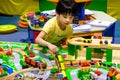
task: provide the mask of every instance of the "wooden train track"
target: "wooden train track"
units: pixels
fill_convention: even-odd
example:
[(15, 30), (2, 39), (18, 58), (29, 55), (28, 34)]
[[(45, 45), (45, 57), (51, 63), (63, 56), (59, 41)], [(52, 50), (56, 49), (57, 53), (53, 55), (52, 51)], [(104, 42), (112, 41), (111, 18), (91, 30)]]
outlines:
[(111, 44), (109, 45), (105, 44), (91, 43), (86, 43), (82, 42), (83, 38), (79, 37), (74, 38), (70, 39), (69, 38), (68, 43), (69, 43), (73, 45), (82, 46), (87, 46), (93, 48), (107, 48), (116, 50), (120, 50), (120, 44)]
[[(18, 74), (25, 73), (23, 72), (28, 72), (37, 70), (41, 70), (39, 68), (35, 68), (31, 67), (32, 68), (23, 69), (13, 73), (7, 76), (1, 77), (0, 76), (0, 80), (15, 80), (15, 76)], [(24, 55), (22, 56), (27, 55), (23, 50), (22, 48), (15, 48), (17, 49), (12, 49), (12, 51), (17, 52), (20, 54)], [(58, 68), (58, 65), (57, 66), (52, 67), (54, 66), (49, 66), (44, 70), (49, 70), (53, 68)], [(41, 48), (37, 48), (36, 50), (41, 50)], [(58, 64), (58, 60), (55, 58), (55, 59), (57, 63)], [(53, 55), (53, 53), (48, 50), (48, 52), (52, 53)], [(53, 56), (55, 57), (55, 55)]]
[[(41, 70), (39, 68), (35, 68), (31, 67), (32, 68), (23, 69), (13, 73), (7, 76), (3, 77), (0, 78), (0, 80), (15, 80), (15, 76), (18, 74), (24, 73), (25, 72), (36, 71)], [(53, 68), (52, 65), (51, 67), (48, 67), (44, 70), (49, 70)], [(54, 66), (54, 68), (57, 68), (57, 66)]]
[(0, 78), (0, 80), (15, 80), (15, 76), (18, 74), (31, 71), (39, 70), (39, 68), (34, 68), (30, 67), (32, 68), (23, 69), (13, 73), (7, 76), (3, 77)]
[(54, 53), (49, 50), (47, 51), (50, 53), (51, 53), (55, 60), (56, 64), (58, 68), (58, 71), (61, 72), (61, 68), (60, 63), (57, 56), (57, 53)]

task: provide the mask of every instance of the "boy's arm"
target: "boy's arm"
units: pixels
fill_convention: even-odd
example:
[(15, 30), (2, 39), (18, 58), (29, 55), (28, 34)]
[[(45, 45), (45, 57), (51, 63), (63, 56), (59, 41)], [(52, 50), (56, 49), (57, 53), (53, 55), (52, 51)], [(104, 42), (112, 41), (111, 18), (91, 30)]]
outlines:
[(35, 41), (38, 45), (39, 44), (43, 46), (46, 46), (50, 43), (46, 41), (45, 42), (44, 38), (46, 35), (47, 34), (43, 31), (42, 30), (36, 38)]
[(52, 52), (56, 53), (58, 51), (58, 47), (49, 42), (45, 41), (44, 38), (46, 35), (47, 34), (43, 31), (41, 31), (37, 37), (36, 36), (35, 42), (40, 45), (45, 46), (47, 46)]

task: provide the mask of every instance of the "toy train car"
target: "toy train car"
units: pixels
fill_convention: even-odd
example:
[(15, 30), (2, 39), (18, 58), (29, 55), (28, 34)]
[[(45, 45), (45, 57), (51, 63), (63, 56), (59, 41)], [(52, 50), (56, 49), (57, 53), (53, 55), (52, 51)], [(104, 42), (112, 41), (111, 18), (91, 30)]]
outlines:
[(92, 39), (84, 39), (83, 42), (86, 43), (92, 43)]
[(42, 62), (37, 62), (37, 66), (38, 66), (40, 70), (41, 66), (43, 69), (46, 69), (46, 64)]
[(34, 60), (29, 58), (30, 57), (25, 56), (25, 60), (26, 64), (27, 64), (36, 68), (37, 67), (41, 69), (41, 68), (46, 69), (46, 64), (43, 62), (38, 62)]
[[(107, 44), (112, 43), (107, 40), (104, 40), (102, 38), (99, 42), (99, 44)], [(93, 43), (91, 42), (96, 40), (88, 39), (84, 39), (83, 42), (86, 43)]]
[(25, 56), (25, 60), (26, 64), (29, 64), (30, 66), (31, 59)]
[(65, 68), (69, 68), (72, 67), (76, 68), (81, 66), (84, 67), (82, 66), (86, 67), (84, 66), (90, 66), (90, 62), (86, 61), (83, 61), (79, 60), (81, 61), (78, 60), (76, 61), (70, 61), (64, 62), (64, 64)]
[(107, 61), (102, 62), (102, 60), (91, 60), (90, 63), (92, 65), (96, 65), (97, 61), (100, 65), (102, 65), (106, 67), (112, 67), (113, 63), (111, 62), (105, 62)]
[(112, 67), (113, 63), (112, 65), (112, 62), (108, 62), (104, 61), (103, 64), (103, 66)]
[(91, 65), (94, 65), (98, 62), (101, 66), (102, 64), (102, 60), (92, 60), (90, 61)]
[(85, 66), (96, 65), (96, 63), (99, 63), (99, 65), (108, 66), (106, 67), (111, 67), (112, 65), (112, 63), (108, 62), (102, 62), (102, 60), (98, 60), (84, 61), (79, 60), (75, 61), (68, 61), (64, 62), (64, 63), (65, 68), (75, 67), (73, 68), (77, 67), (81, 67), (80, 66), (84, 67)]

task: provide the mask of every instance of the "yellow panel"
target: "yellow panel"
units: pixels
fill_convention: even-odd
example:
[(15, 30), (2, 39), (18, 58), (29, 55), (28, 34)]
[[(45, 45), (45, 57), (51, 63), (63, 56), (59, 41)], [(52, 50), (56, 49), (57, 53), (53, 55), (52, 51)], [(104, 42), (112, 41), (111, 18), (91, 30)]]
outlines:
[(61, 55), (58, 55), (59, 62), (62, 62), (63, 61)]
[(120, 0), (108, 0), (107, 3), (107, 13), (111, 16), (117, 19), (120, 19), (120, 7), (119, 9), (120, 5)]
[(0, 0), (0, 13), (10, 15), (22, 15), (26, 13), (27, 12), (34, 11), (39, 9), (39, 0)]
[[(74, 0), (77, 2), (88, 2), (93, 0)], [(59, 1), (60, 0), (49, 0), (47, 1), (55, 2), (55, 3)]]
[(62, 71), (63, 76), (66, 77), (66, 75), (65, 71)]
[(62, 71), (63, 69), (64, 71), (65, 67), (63, 63), (60, 63)]

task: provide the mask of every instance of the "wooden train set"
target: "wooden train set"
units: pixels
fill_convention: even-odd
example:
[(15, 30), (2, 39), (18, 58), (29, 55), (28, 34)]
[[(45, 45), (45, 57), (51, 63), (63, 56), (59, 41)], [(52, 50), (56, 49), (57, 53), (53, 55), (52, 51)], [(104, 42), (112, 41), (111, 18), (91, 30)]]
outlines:
[[(12, 48), (9, 47), (5, 48), (6, 46), (6, 44), (1, 42), (2, 47), (0, 49), (0, 63), (1, 61), (0, 70), (0, 80), (17, 80), (18, 76), (22, 74), (22, 78), (21, 79), (25, 80), (25, 74), (22, 73), (34, 71), (39, 71), (39, 73), (35, 74), (30, 80), (44, 79), (46, 77), (41, 77), (42, 75), (46, 76), (45, 73), (46, 73), (47, 75), (50, 70), (50, 74), (54, 74), (54, 78), (56, 73), (59, 80), (60, 79), (66, 80), (83, 79), (93, 79), (98, 80), (102, 79), (105, 80), (109, 78), (109, 79), (118, 80), (120, 79), (120, 63), (118, 62), (112, 62), (112, 49), (115, 50), (120, 50), (120, 45), (118, 44), (110, 44), (111, 40), (109, 40), (107, 41), (108, 38), (104, 38), (99, 36), (100, 37), (92, 37), (91, 39), (87, 39), (80, 37), (68, 39), (68, 49), (66, 49), (62, 48), (62, 50), (58, 52), (60, 53), (55, 54), (50, 51), (46, 49), (43, 49), (43, 47), (39, 47), (38, 45), (33, 48), (31, 48), (32, 44), (25, 44), (24, 46), (28, 46), (27, 47), (23, 47), (23, 45), (22, 43), (22, 47), (18, 47), (19, 44), (17, 44), (17, 48), (12, 46)], [(92, 50), (90, 50), (95, 48), (105, 50), (106, 55), (106, 59), (102, 60), (103, 59), (96, 59), (92, 58)], [(41, 53), (36, 54), (34, 51), (35, 50), (42, 52), (42, 50), (46, 50), (46, 53), (50, 55), (51, 53), (54, 58), (54, 60), (53, 58), (51, 63), (51, 60), (49, 65), (49, 61), (43, 60), (44, 58), (43, 56), (42, 59), (39, 60), (35, 57), (39, 57)], [(24, 65), (24, 68), (18, 69), (15, 72), (15, 68), (19, 68), (18, 67), (14, 67), (11, 72), (11, 67), (9, 62), (10, 62), (14, 61), (12, 65), (17, 66), (18, 66), (19, 63), (23, 68)], [(84, 48), (86, 48), (86, 52), (84, 54), (86, 55), (84, 59), (80, 58), (79, 54), (83, 53)], [(74, 50), (70, 48), (69, 45), (72, 45), (72, 48), (76, 47), (75, 48), (72, 55), (73, 57), (75, 59), (73, 59), (68, 56), (71, 56), (71, 51), (68, 50)], [(16, 54), (17, 55), (18, 53), (20, 57), (21, 55), (19, 62), (15, 62), (15, 60), (17, 60)], [(50, 78), (50, 75), (48, 75), (45, 80), (48, 78)], [(76, 73), (72, 74), (74, 70), (75, 72)], [(39, 75), (39, 77), (36, 77), (36, 75)], [(105, 77), (105, 72), (107, 72), (106, 75)], [(77, 48), (79, 46), (82, 48)], [(12, 55), (14, 54), (15, 56)], [(11, 45), (13, 45), (12, 43)], [(34, 53), (34, 57), (33, 55)], [(77, 56), (76, 55), (77, 54), (78, 54)], [(7, 71), (7, 75), (6, 73)], [(66, 51), (63, 51), (64, 50)], [(63, 54), (64, 53), (66, 54)], [(36, 55), (38, 56), (35, 56)], [(101, 77), (102, 76), (104, 77)]]

